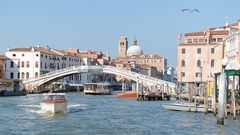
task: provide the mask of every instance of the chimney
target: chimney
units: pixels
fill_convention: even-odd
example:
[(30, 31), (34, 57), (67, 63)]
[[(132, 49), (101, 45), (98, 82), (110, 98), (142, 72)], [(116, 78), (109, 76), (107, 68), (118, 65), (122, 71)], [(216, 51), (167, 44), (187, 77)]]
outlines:
[(181, 32), (179, 35), (178, 33), (178, 44), (181, 44), (182, 36)]

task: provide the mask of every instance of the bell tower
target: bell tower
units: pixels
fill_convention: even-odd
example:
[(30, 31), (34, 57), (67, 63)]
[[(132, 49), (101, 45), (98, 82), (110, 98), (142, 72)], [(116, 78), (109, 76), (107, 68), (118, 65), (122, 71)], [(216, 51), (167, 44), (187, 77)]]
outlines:
[(126, 57), (127, 55), (128, 44), (127, 37), (123, 35), (120, 37), (119, 43), (118, 47), (119, 45), (119, 57)]

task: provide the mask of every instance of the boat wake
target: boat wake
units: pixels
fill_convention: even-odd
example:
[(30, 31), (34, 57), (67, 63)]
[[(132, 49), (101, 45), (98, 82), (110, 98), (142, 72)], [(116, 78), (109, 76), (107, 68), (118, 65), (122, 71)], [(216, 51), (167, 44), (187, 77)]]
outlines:
[(18, 105), (18, 107), (20, 107), (28, 113), (35, 113), (39, 114), (44, 113), (41, 109), (40, 105), (35, 105), (31, 104), (29, 105)]
[(78, 112), (82, 110), (90, 108), (90, 105), (84, 104), (70, 104), (69, 106), (68, 104), (67, 110), (68, 108), (68, 113), (73, 113)]
[[(29, 104), (31, 105), (16, 105), (19, 107), (24, 110), (28, 113), (34, 113), (41, 114), (45, 114), (47, 113), (48, 115), (48, 112), (46, 112), (42, 110), (41, 111), (41, 106), (39, 105)], [(75, 113), (80, 111), (83, 110), (90, 108), (90, 105), (86, 104), (85, 104), (71, 103), (73, 104), (69, 104), (67, 107), (67, 112), (65, 113)]]

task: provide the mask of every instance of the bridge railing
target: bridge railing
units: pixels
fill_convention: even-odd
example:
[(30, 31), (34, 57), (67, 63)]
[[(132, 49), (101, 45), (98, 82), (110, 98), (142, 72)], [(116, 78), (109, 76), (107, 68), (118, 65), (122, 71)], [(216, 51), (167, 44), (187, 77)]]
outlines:
[(85, 72), (83, 71), (88, 72), (90, 70), (96, 70), (94, 71), (101, 70), (102, 68), (102, 66), (89, 66), (85, 65), (87, 66), (76, 66), (66, 67), (66, 68), (53, 71), (51, 71), (48, 73), (39, 75), (38, 77), (29, 78), (29, 79), (23, 81), (23, 83), (26, 83), (36, 81), (40, 79), (43, 79), (49, 77), (54, 76), (58, 73), (62, 74), (63, 73), (71, 71), (78, 70), (80, 72)]
[(172, 87), (176, 87), (176, 84), (175, 84), (171, 82), (166, 81), (156, 78), (145, 75), (130, 71), (130, 70), (123, 69), (118, 67), (106, 66), (103, 67), (110, 70), (114, 70), (114, 71), (119, 73), (120, 74), (128, 75), (133, 77), (137, 79), (135, 80), (143, 79), (156, 84), (167, 84)]

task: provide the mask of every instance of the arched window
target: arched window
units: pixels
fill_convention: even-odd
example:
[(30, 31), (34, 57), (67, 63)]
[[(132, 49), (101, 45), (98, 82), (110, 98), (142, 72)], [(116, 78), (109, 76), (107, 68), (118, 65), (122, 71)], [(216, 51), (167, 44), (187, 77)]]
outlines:
[(24, 79), (25, 77), (25, 73), (23, 71), (21, 74), (21, 78)]
[(14, 63), (15, 62), (11, 61), (10, 66), (12, 68), (14, 68)]
[(35, 77), (38, 77), (38, 72), (35, 72)]
[(201, 61), (199, 59), (197, 62), (197, 67), (200, 67), (201, 65)]
[(185, 60), (182, 60), (181, 64), (183, 68), (184, 66), (185, 68)]
[(26, 75), (26, 79), (30, 78), (29, 77), (29, 72), (27, 72)]
[(30, 67), (29, 61), (27, 61), (26, 66), (26, 67)]
[(39, 65), (37, 60), (35, 63), (35, 67), (38, 68)]
[(214, 67), (214, 60), (212, 58), (211, 63), (211, 67)]
[(12, 71), (10, 74), (10, 78), (13, 79), (14, 77), (14, 73)]
[(18, 64), (17, 66), (19, 69), (20, 65), (20, 61), (18, 61)]
[(24, 67), (25, 65), (24, 61), (21, 62), (21, 67)]

